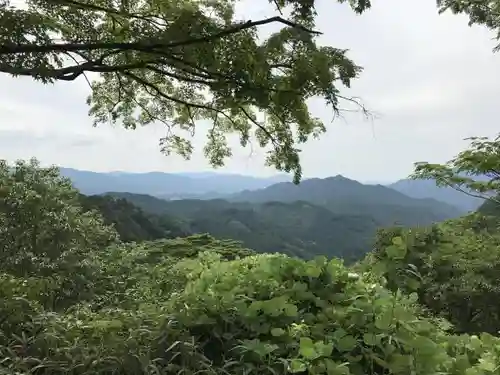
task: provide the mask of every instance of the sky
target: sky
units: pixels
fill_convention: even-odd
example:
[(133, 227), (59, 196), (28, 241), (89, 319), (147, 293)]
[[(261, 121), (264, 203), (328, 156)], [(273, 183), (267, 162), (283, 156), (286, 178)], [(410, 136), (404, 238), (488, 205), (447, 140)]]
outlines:
[[(346, 4), (335, 4), (330, 0), (319, 0), (317, 29), (322, 32), (320, 43), (350, 50), (349, 56), (365, 70), (347, 93), (361, 97), (366, 106), (376, 114), (375, 118), (367, 119), (360, 114), (351, 114), (332, 122), (332, 111), (322, 101), (313, 101), (311, 111), (327, 123), (328, 132), (318, 140), (312, 140), (302, 147), (301, 159), (305, 177), (325, 177), (339, 174), (361, 181), (389, 182), (404, 178), (412, 172), (413, 163), (418, 161), (445, 162), (469, 145), (463, 138), (474, 136), (493, 136), (500, 132), (498, 121), (498, 99), (500, 95), (500, 53), (493, 53), (493, 33), (481, 27), (469, 27), (466, 17), (449, 14), (438, 15), (434, 0), (392, 0), (374, 1), (373, 8), (362, 15), (355, 15)], [(46, 85), (24, 78), (14, 78), (0, 73), (0, 158), (11, 160), (35, 156), (45, 165), (52, 164), (86, 170), (144, 172), (148, 171), (187, 172), (207, 171), (211, 169), (202, 152), (204, 136), (202, 127), (198, 130), (193, 140), (195, 151), (189, 162), (177, 156), (166, 157), (160, 153), (158, 141), (165, 133), (161, 126), (149, 126), (134, 131), (106, 125), (93, 128), (85, 100), (90, 90), (84, 80)], [(274, 169), (264, 166), (264, 151), (257, 148), (243, 148), (234, 140), (233, 156), (219, 172), (236, 173), (266, 177), (277, 173)], [(265, 0), (246, 0), (238, 5), (238, 12), (250, 20), (275, 14)]]

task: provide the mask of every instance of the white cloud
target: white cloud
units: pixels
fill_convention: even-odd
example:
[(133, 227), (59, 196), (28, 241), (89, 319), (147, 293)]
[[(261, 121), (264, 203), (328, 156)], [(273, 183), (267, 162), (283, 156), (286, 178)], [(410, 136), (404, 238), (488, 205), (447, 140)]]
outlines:
[[(497, 99), (500, 95), (500, 54), (493, 54), (492, 33), (480, 27), (468, 27), (466, 18), (449, 14), (438, 15), (433, 2), (390, 0), (375, 3), (371, 10), (360, 16), (354, 14), (347, 5), (339, 5), (327, 0), (321, 0), (318, 7), (318, 27), (324, 34), (321, 38), (322, 43), (350, 49), (350, 55), (365, 70), (349, 92), (361, 97), (369, 107), (381, 116), (373, 122), (365, 121), (358, 115), (351, 115), (328, 126), (329, 131), (320, 139), (303, 146), (303, 172), (309, 176), (327, 176), (339, 173), (362, 180), (391, 180), (403, 177), (411, 172), (413, 162), (423, 160), (441, 162), (450, 159), (467, 144), (463, 138), (475, 135), (494, 135), (497, 131)], [(35, 156), (45, 163), (100, 171), (111, 170), (145, 171), (149, 170), (180, 171), (207, 170), (209, 166), (202, 153), (203, 129), (198, 132), (194, 140), (197, 150), (189, 163), (176, 156), (166, 158), (159, 153), (158, 140), (163, 134), (162, 126), (153, 126), (133, 131), (108, 126), (92, 127), (85, 101), (89, 89), (84, 80), (45, 86), (32, 80), (1, 75), (0, 80), (0, 148), (3, 157), (11, 159)], [(273, 170), (263, 166), (264, 152), (258, 149), (241, 149), (235, 140), (235, 154), (224, 169), (233, 172), (255, 174), (271, 174)], [(272, 14), (268, 2), (247, 0), (239, 5), (239, 12), (252, 20)], [(312, 110), (329, 124), (332, 117), (331, 110), (315, 100)]]

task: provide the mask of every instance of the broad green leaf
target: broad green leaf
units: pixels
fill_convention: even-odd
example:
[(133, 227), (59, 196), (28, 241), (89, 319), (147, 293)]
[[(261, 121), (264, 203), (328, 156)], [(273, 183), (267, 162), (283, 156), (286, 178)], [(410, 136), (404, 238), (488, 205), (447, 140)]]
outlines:
[(387, 247), (385, 251), (386, 251), (387, 256), (391, 259), (401, 259), (405, 257), (407, 251), (405, 247), (401, 246), (398, 246), (392, 245)]
[(290, 372), (293, 373), (297, 373), (306, 371), (307, 367), (307, 363), (299, 359), (292, 359), (290, 362)]
[(385, 310), (380, 313), (382, 314), (377, 315), (375, 319), (375, 325), (378, 329), (386, 331), (387, 330), (391, 327), (393, 320), (393, 314), (392, 310), (388, 309)]
[(319, 355), (319, 354), (316, 350), (313, 342), (310, 338), (306, 337), (301, 337), (300, 340), (300, 344), (299, 351), (300, 355), (306, 359), (311, 360), (315, 359), (320, 356)]
[(379, 341), (377, 337), (374, 333), (365, 333), (363, 336), (363, 340), (365, 344), (369, 346), (373, 346), (377, 345)]
[(335, 346), (337, 350), (341, 351), (342, 352), (347, 352), (351, 351), (356, 347), (358, 343), (355, 337), (351, 336), (352, 335), (347, 335), (338, 340)]
[(297, 316), (298, 314), (298, 310), (296, 305), (290, 304), (286, 304), (284, 308), (284, 312), (286, 316), (293, 317)]
[(282, 336), (287, 332), (281, 328), (274, 328), (272, 329), (271, 330), (271, 335), (277, 337)]

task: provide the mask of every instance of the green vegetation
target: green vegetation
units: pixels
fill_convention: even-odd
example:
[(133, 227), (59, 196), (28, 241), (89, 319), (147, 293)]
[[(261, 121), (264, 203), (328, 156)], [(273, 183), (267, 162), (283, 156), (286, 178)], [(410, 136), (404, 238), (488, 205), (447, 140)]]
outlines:
[[(268, 19), (239, 20), (234, 7), (239, 1), (177, 0), (136, 1), (66, 0), (27, 0), (21, 4), (11, 0), (0, 0), (0, 72), (15, 76), (28, 76), (45, 83), (60, 81), (73, 81), (90, 73), (99, 74), (99, 79), (89, 83), (92, 91), (87, 101), (94, 124), (117, 123), (130, 130), (159, 121), (166, 126), (167, 134), (159, 141), (164, 154), (178, 153), (188, 159), (194, 150), (189, 136), (195, 133), (197, 120), (209, 120), (213, 125), (208, 131), (204, 152), (212, 166), (221, 166), (233, 153), (227, 142), (227, 134), (237, 134), (243, 147), (253, 142), (267, 151), (266, 164), (294, 174), (294, 182), (301, 180), (300, 145), (326, 131), (326, 121), (313, 116), (306, 102), (313, 97), (321, 97), (337, 116), (342, 111), (360, 110), (365, 114), (369, 113), (356, 98), (342, 95), (341, 88), (348, 88), (363, 70), (346, 55), (348, 50), (317, 44), (321, 31), (315, 30), (316, 1), (284, 0), (260, 0), (257, 6), (271, 4), (276, 13)], [(500, 24), (498, 0), (437, 0), (439, 12), (449, 11), (469, 14), (471, 24), (482, 24), (498, 33)], [(371, 7), (371, 0), (337, 0), (348, 5), (360, 15)], [(258, 33), (261, 28), (271, 24), (282, 27), (265, 37)]]
[[(287, 375), (500, 375), (500, 233), (495, 208), (487, 205), (499, 202), (499, 139), (473, 139), (472, 147), (446, 165), (417, 164), (416, 178), (429, 179), (487, 199), (481, 210), (494, 218), (477, 213), (422, 228), (385, 228), (378, 233), (373, 250), (364, 260), (348, 268), (342, 260), (323, 257), (305, 260), (283, 254), (258, 254), (233, 240), (216, 239), (206, 234), (171, 239), (187, 229), (208, 228), (222, 237), (240, 233), (245, 242), (265, 239), (274, 249), (275, 237), (285, 242), (282, 251), (310, 258), (314, 241), (342, 241), (342, 235), (329, 227), (335, 210), (347, 209), (326, 196), (317, 181), (298, 186), (289, 184), (232, 197), (233, 202), (206, 201), (207, 210), (200, 212), (200, 201), (165, 202), (171, 210), (198, 216), (179, 219), (144, 208), (150, 197), (143, 196), (143, 211), (122, 199), (83, 196), (54, 168), (41, 168), (36, 160), (0, 166), (0, 374), (11, 375), (175, 375)], [(245, 147), (253, 130), (259, 146), (270, 146), (267, 163), (281, 170), (294, 172), (295, 183), (302, 177), (297, 145), (326, 130), (322, 122), (310, 115), (306, 102), (311, 96), (322, 96), (338, 113), (341, 96), (335, 82), (348, 86), (361, 70), (345, 56), (346, 51), (315, 45), (314, 1), (272, 0), (278, 11), (287, 6), (292, 9), (290, 21), (280, 17), (248, 22), (234, 21), (234, 1), (171, 1), (27, 0), (24, 8), (14, 8), (8, 0), (0, 0), (0, 72), (33, 77), (42, 81), (73, 80), (87, 72), (100, 73), (102, 80), (94, 81), (89, 102), (96, 123), (120, 121), (128, 129), (161, 120), (169, 129), (162, 150), (189, 156), (193, 147), (178, 131), (194, 132), (195, 120), (208, 119), (214, 122), (204, 151), (213, 165), (220, 165), (231, 153), (225, 142), (227, 134), (238, 132)], [(403, 196), (391, 198), (389, 191), (377, 186), (380, 195), (349, 205), (356, 211), (394, 208), (373, 218), (374, 226), (392, 221), (395, 213), (417, 208)], [(439, 1), (438, 7), (469, 14), (471, 21), (498, 30), (498, 1)], [(257, 38), (256, 27), (273, 22), (286, 25), (263, 41)], [(360, 229), (359, 241), (367, 222), (342, 216), (343, 226)], [(371, 6), (369, 0), (348, 1), (358, 14)], [(304, 202), (301, 192), (305, 185), (318, 201)], [(268, 116), (265, 125), (255, 116), (259, 110)], [(430, 213), (437, 202), (426, 201)]]
[[(454, 13), (462, 13), (469, 16), (469, 25), (473, 25), (476, 24), (485, 26), (495, 32), (495, 39), (500, 42), (500, 2), (497, 0), (477, 0), (473, 1), (465, 0), (437, 0), (437, 3), (440, 13), (450, 10)], [(500, 50), (500, 44), (493, 49), (497, 52)]]
[(486, 137), (475, 137), (469, 138), (471, 141), (469, 148), (461, 152), (454, 158), (443, 165), (424, 162), (420, 162), (416, 163), (415, 171), (411, 178), (416, 179), (429, 179), (434, 181), (439, 186), (448, 186), (462, 193), (479, 199), (495, 201), (500, 204), (495, 198), (500, 192), (500, 134), (492, 140)]
[(324, 208), (305, 202), (284, 203), (276, 202), (269, 202), (262, 204), (234, 203), (223, 200), (209, 200), (205, 201), (193, 200), (163, 201), (153, 197), (128, 194), (119, 194), (145, 210), (154, 209), (157, 214), (168, 213), (182, 220), (191, 233), (209, 233), (217, 238), (231, 238), (242, 242), (246, 246), (260, 252), (278, 252), (307, 259), (320, 255), (343, 257), (346, 261), (357, 260), (364, 255), (376, 228), (376, 223), (368, 216), (338, 215)]
[(322, 179), (317, 178), (305, 180), (298, 185), (284, 182), (272, 185), (264, 189), (252, 191), (247, 191), (233, 195), (230, 199), (234, 201), (243, 201), (261, 203), (270, 201), (291, 202), (302, 200), (324, 207), (337, 214), (356, 215), (370, 215), (379, 226), (399, 224), (404, 225), (423, 225), (459, 216), (463, 211), (451, 205), (431, 199), (414, 199), (382, 185), (365, 185), (341, 176)]
[(492, 302), (500, 299), (500, 233), (488, 224), (488, 220), (476, 213), (457, 220), (449, 221), (426, 228), (393, 228), (382, 230), (377, 237), (375, 251), (367, 261), (368, 268), (382, 273), (387, 280), (389, 289), (394, 291), (401, 290), (407, 293), (417, 292), (419, 302), (435, 314), (447, 318), (454, 326), (457, 331), (473, 333), (486, 332), (497, 334), (500, 330), (500, 305)]
[[(318, 257), (308, 261), (281, 254), (258, 254), (231, 240), (218, 240), (204, 234), (182, 238), (123, 243), (109, 222), (115, 219), (122, 228), (152, 218), (125, 200), (111, 197), (83, 197), (53, 168), (42, 168), (33, 160), (10, 167), (2, 163), (0, 173), (1, 199), (0, 222), (2, 250), (0, 268), (0, 371), (4, 374), (179, 374), (289, 374), (367, 375), (398, 374), (488, 375), (500, 374), (500, 311), (496, 302), (500, 296), (500, 232), (478, 213), (420, 229), (393, 228), (380, 231), (374, 249), (364, 261), (349, 268), (341, 260)], [(306, 202), (265, 204), (273, 215), (281, 215), (290, 223), (302, 217), (286, 218), (289, 206), (313, 206)], [(105, 213), (106, 220), (91, 206)], [(130, 211), (131, 221), (123, 220)], [(204, 201), (187, 201), (195, 205)]]

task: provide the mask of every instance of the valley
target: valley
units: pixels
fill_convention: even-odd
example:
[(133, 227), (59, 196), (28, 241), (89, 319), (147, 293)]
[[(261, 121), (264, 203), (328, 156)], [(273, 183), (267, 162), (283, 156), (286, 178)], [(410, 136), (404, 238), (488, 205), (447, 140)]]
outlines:
[[(358, 261), (372, 247), (375, 234), (379, 228), (394, 226), (423, 226), (461, 216), (465, 210), (431, 198), (412, 198), (386, 186), (378, 185), (365, 185), (341, 176), (322, 179), (306, 179), (299, 186), (289, 182), (272, 183), (278, 178), (261, 179), (235, 175), (221, 175), (186, 176), (156, 173), (131, 175), (92, 173), (92, 180), (83, 180), (91, 173), (72, 170), (69, 177), (73, 176), (75, 186), (82, 185), (89, 191), (101, 193), (86, 198), (89, 204), (98, 203), (97, 207), (109, 223), (114, 223), (123, 240), (137, 241), (202, 233), (208, 233), (216, 238), (240, 241), (245, 246), (259, 252), (277, 252), (308, 259), (321, 255), (341, 257), (347, 262)], [(167, 193), (179, 197), (195, 188), (206, 199), (162, 199)], [(221, 186), (231, 193), (219, 194), (219, 199), (209, 199), (210, 191)], [(116, 186), (136, 191), (138, 193), (109, 191)], [(132, 175), (135, 179), (135, 186), (128, 185)], [(156, 196), (144, 193), (157, 191)], [(62, 169), (62, 173), (68, 176), (67, 169)]]

